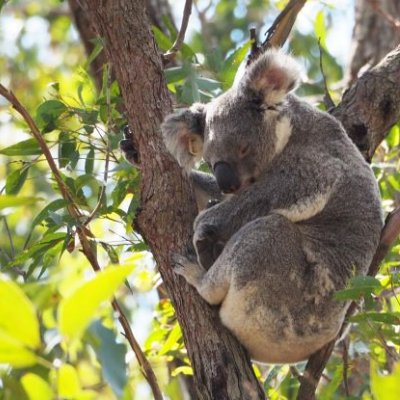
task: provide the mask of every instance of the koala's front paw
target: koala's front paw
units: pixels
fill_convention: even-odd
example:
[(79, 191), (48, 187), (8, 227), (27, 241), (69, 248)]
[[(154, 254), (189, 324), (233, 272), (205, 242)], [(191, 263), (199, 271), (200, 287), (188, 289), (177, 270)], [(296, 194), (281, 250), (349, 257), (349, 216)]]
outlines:
[(196, 286), (201, 279), (204, 275), (205, 271), (197, 262), (189, 260), (187, 257), (180, 254), (174, 253), (171, 258), (173, 269), (174, 272), (184, 277), (189, 284)]
[(134, 144), (134, 139), (132, 131), (130, 130), (128, 126), (127, 125), (124, 129), (124, 139), (119, 142), (120, 149), (123, 153), (126, 160), (130, 163), (135, 166), (139, 166), (140, 162), (139, 158), (139, 154)]
[(201, 266), (207, 270), (211, 267), (222, 251), (224, 246), (219, 239), (217, 229), (215, 226), (207, 224), (197, 225), (194, 235), (194, 245), (196, 249), (198, 260)]

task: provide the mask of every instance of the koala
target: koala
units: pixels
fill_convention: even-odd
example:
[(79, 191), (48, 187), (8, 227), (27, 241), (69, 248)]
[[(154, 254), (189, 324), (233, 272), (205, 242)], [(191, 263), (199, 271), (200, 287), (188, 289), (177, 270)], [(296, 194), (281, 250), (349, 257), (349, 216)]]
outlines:
[[(195, 104), (190, 108), (168, 116), (162, 124), (162, 134), (168, 150), (189, 174), (194, 184), (200, 211), (195, 221), (193, 240), (196, 256), (173, 255), (174, 270), (196, 288), (203, 299), (211, 305), (218, 305), (221, 321), (243, 344), (253, 360), (266, 363), (294, 363), (305, 359), (337, 336), (344, 319), (349, 303), (334, 300), (334, 292), (344, 288), (352, 276), (366, 273), (378, 244), (383, 223), (377, 184), (371, 170), (338, 121), (328, 114), (315, 108), (291, 93), (298, 83), (301, 69), (293, 58), (279, 50), (268, 50), (250, 65), (237, 85), (207, 104)], [(199, 173), (191, 170), (201, 158), (208, 164), (213, 174)], [(217, 198), (219, 202), (210, 208), (205, 208), (207, 199)]]

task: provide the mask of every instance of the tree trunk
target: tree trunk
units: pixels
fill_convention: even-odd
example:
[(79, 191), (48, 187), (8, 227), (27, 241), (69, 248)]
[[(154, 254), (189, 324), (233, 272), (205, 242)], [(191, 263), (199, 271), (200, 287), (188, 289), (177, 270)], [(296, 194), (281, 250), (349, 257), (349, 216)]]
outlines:
[(351, 61), (349, 69), (349, 79), (351, 83), (356, 79), (360, 71), (375, 66), (385, 55), (396, 47), (400, 42), (400, 2), (397, 0), (355, 0), (355, 25), (353, 33), (352, 48), (353, 46)]
[(177, 165), (167, 153), (160, 135), (159, 126), (165, 114), (171, 111), (171, 103), (163, 75), (161, 59), (150, 31), (143, 0), (87, 0), (84, 7), (89, 18), (104, 41), (107, 59), (112, 63), (119, 84), (126, 108), (130, 128), (134, 133), (141, 161), (141, 208), (136, 220), (138, 229), (151, 248), (164, 282), (176, 309), (177, 317), (181, 325), (187, 350), (194, 369), (198, 398), (223, 400), (264, 399), (264, 393), (254, 374), (244, 349), (232, 335), (222, 326), (216, 309), (207, 305), (194, 290), (184, 280), (174, 274), (169, 263), (171, 252), (181, 252), (189, 242), (192, 234), (192, 225), (196, 212), (194, 197), (188, 180)]

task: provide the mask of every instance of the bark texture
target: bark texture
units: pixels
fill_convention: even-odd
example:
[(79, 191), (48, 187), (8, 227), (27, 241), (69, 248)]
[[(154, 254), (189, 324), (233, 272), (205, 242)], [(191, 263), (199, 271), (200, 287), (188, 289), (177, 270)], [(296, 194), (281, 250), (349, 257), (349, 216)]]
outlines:
[(400, 45), (395, 50), (390, 53), (376, 66), (362, 75), (344, 94), (341, 103), (331, 112), (335, 117), (342, 122), (345, 129), (351, 138), (360, 150), (366, 159), (370, 161), (377, 147), (386, 136), (390, 127), (398, 121), (400, 114)]
[(400, 2), (396, 0), (355, 0), (355, 25), (353, 33), (352, 46), (353, 48), (351, 61), (349, 69), (349, 79), (351, 83), (356, 79), (360, 71), (366, 68), (375, 66), (385, 55), (396, 47), (400, 42), (400, 25), (396, 26), (396, 21), (400, 24)]
[(169, 97), (163, 75), (161, 59), (151, 34), (143, 0), (88, 0), (83, 3), (89, 19), (104, 41), (107, 59), (112, 63), (115, 74), (120, 86), (127, 113), (130, 128), (134, 133), (140, 155), (142, 176), (141, 185), (141, 209), (137, 218), (137, 227), (149, 245), (154, 255), (164, 282), (176, 309), (177, 316), (182, 328), (186, 345), (195, 373), (198, 399), (239, 400), (264, 398), (263, 390), (255, 377), (245, 351), (235, 338), (221, 325), (216, 308), (209, 307), (187, 283), (172, 272), (169, 263), (170, 253), (184, 250), (192, 234), (192, 223), (197, 211), (192, 191), (188, 181), (178, 166), (167, 153), (160, 135), (159, 126), (165, 114), (171, 110), (171, 101)]

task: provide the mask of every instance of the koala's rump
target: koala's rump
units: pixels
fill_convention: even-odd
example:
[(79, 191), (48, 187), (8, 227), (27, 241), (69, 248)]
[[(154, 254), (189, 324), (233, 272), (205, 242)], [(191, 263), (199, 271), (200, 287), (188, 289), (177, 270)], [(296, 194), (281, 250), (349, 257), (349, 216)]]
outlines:
[[(327, 287), (310, 287), (309, 283), (315, 279), (303, 249), (303, 235), (298, 226), (281, 215), (270, 215), (251, 222), (238, 231), (227, 244), (217, 263), (216, 268), (228, 268), (231, 276), (231, 283), (227, 294), (221, 305), (220, 314), (222, 322), (236, 335), (249, 352), (253, 359), (269, 363), (293, 363), (304, 359), (335, 337), (343, 321), (346, 305), (334, 301), (331, 296), (334, 290), (327, 280)], [(313, 270), (318, 271), (324, 279), (329, 279), (325, 266), (313, 266)]]

